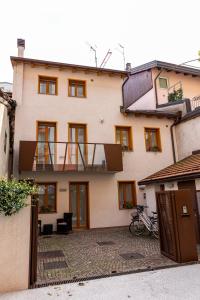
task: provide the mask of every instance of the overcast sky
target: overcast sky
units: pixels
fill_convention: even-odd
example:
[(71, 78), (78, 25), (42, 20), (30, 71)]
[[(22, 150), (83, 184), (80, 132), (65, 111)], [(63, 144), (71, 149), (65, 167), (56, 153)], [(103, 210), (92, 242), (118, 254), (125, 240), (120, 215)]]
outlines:
[(133, 67), (155, 59), (176, 63), (181, 63), (187, 60), (197, 58), (200, 47), (199, 32), (200, 0), (122, 0), (55, 0), (20, 0), (14, 1), (6, 0), (1, 2), (0, 9), (1, 13), (0, 20), (1, 35), (0, 46), (0, 81), (12, 81), (12, 69), (9, 56), (17, 55), (16, 38), (24, 38), (26, 42), (25, 57), (87, 65), (94, 65), (94, 54), (86, 43), (97, 46), (98, 66), (101, 63), (108, 50), (112, 49), (112, 55), (106, 65), (107, 68), (123, 69), (123, 56), (118, 50), (118, 42), (125, 47), (126, 62), (131, 62)]

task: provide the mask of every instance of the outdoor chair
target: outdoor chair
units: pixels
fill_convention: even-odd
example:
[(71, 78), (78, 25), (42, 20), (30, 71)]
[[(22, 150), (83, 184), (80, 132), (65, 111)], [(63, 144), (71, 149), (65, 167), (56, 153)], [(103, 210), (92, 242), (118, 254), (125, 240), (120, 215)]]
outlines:
[(72, 213), (64, 213), (64, 218), (61, 218), (57, 219), (57, 233), (60, 234), (68, 234), (70, 230), (71, 232), (72, 230)]

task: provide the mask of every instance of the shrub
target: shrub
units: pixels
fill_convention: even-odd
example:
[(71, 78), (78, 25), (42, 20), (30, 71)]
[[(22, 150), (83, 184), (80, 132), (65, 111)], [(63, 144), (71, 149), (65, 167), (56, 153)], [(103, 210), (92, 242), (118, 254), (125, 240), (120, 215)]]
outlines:
[(21, 209), (27, 206), (26, 201), (27, 197), (30, 195), (35, 194), (37, 190), (36, 187), (29, 182), (23, 181), (18, 182), (17, 180), (13, 179), (12, 180), (0, 179), (0, 214), (2, 214), (6, 216), (10, 216), (13, 214), (17, 213)]

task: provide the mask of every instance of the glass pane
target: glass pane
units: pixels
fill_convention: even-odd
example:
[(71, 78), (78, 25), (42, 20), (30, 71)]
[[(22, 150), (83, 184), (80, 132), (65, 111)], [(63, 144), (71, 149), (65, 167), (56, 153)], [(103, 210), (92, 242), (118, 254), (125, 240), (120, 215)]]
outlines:
[(73, 213), (72, 222), (72, 223), (75, 227), (77, 224), (77, 190), (76, 185), (70, 185), (70, 194), (71, 208), (71, 212)]
[(88, 225), (86, 223), (87, 218), (86, 213), (86, 203), (87, 199), (86, 196), (87, 198), (86, 191), (86, 187), (85, 185), (81, 185), (79, 186), (80, 190), (80, 225), (84, 226)]
[(46, 89), (47, 83), (42, 81), (40, 81), (40, 93), (42, 94), (46, 94)]
[(120, 209), (124, 208), (124, 204), (123, 189), (123, 185), (121, 184), (119, 184), (119, 200), (120, 204), (119, 202)]
[[(49, 143), (48, 150), (48, 162), (51, 163), (51, 158), (53, 163), (55, 162), (55, 147), (56, 147), (55, 143)], [(52, 127), (48, 127), (48, 141), (53, 142), (55, 142), (55, 127), (51, 126)], [(50, 152), (49, 154), (49, 150), (50, 148)], [(51, 157), (50, 156), (51, 154)]]
[(118, 128), (116, 131), (116, 143), (119, 144), (121, 143), (120, 136), (120, 132), (121, 132)]
[(56, 83), (54, 82), (49, 82), (49, 94), (51, 95), (55, 95), (56, 93)]
[(129, 146), (129, 139), (128, 130), (123, 130), (122, 133), (122, 145), (125, 150), (128, 150)]
[(83, 97), (84, 95), (84, 87), (82, 85), (78, 85), (80, 86), (77, 86), (77, 96), (79, 97)]
[(157, 138), (156, 131), (152, 131), (151, 134), (151, 146), (152, 148), (156, 148), (157, 146)]
[(45, 186), (43, 185), (38, 185), (38, 200), (39, 208), (39, 212), (43, 212), (45, 209), (45, 201), (44, 203), (45, 197)]
[(168, 87), (168, 85), (167, 78), (159, 78), (159, 82), (160, 88), (164, 88), (167, 89)]
[(55, 187), (55, 185), (48, 185), (47, 187), (47, 191), (48, 207), (49, 211), (55, 211), (56, 203)]
[(76, 89), (74, 84), (70, 84), (69, 93), (70, 96), (76, 96)]
[(126, 203), (131, 203), (132, 205), (133, 201), (132, 188), (132, 184), (131, 183), (127, 183), (126, 185), (125, 183), (126, 195)]

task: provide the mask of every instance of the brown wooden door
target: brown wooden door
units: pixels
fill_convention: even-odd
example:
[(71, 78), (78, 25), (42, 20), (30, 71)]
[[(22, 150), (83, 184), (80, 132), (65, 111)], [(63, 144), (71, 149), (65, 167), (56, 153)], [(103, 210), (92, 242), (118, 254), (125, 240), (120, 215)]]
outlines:
[(75, 228), (88, 228), (88, 183), (84, 182), (74, 182), (70, 183), (69, 195), (70, 201), (70, 210), (73, 214), (72, 222), (72, 226)]
[(193, 207), (195, 222), (195, 228), (197, 243), (200, 243), (200, 235), (199, 218), (198, 206), (197, 202), (196, 189), (195, 181), (193, 180), (189, 180), (191, 181), (186, 181), (178, 182), (178, 189), (188, 189), (192, 191), (193, 201)]

